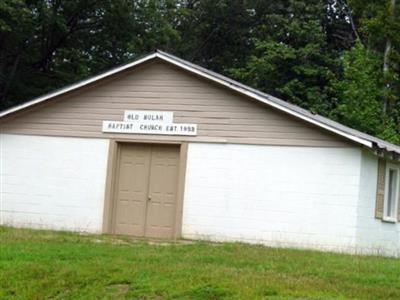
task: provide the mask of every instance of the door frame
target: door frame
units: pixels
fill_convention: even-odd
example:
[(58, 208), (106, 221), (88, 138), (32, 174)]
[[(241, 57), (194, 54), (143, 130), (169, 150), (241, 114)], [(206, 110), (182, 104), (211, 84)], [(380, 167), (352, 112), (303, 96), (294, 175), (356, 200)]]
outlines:
[(172, 141), (171, 142), (152, 140), (153, 141), (115, 139), (110, 139), (109, 144), (107, 168), (103, 215), (103, 222), (102, 231), (103, 233), (112, 234), (114, 233), (114, 204), (115, 186), (117, 182), (118, 165), (122, 144), (137, 144), (160, 145), (175, 145), (179, 146), (179, 169), (177, 181), (178, 182), (177, 189), (176, 210), (175, 214), (173, 239), (179, 239), (182, 234), (182, 225), (183, 205), (185, 184), (186, 168), (187, 162), (188, 142)]

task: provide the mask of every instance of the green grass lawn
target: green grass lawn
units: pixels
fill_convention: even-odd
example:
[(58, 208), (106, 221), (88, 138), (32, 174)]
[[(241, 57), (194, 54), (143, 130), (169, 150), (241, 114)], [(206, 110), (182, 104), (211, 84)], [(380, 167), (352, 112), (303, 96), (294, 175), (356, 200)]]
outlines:
[(400, 299), (400, 260), (391, 258), (354, 256), (310, 251), (279, 249), (236, 243), (226, 243), (216, 244), (200, 242), (193, 243), (159, 244), (119, 237), (88, 235), (49, 231), (41, 231), (0, 227), (0, 299)]

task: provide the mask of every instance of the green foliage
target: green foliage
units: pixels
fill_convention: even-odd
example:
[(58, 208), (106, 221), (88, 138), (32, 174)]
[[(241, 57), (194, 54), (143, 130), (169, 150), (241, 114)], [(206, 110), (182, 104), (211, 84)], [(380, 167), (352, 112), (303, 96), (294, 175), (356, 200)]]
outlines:
[(325, 35), (324, 22), (325, 7), (321, 1), (302, 1), (292, 0), (281, 6), (279, 10), (270, 12), (264, 16), (265, 21), (257, 28), (258, 34), (255, 50), (249, 58), (245, 67), (230, 70), (233, 76), (257, 88), (287, 100), (315, 112), (323, 113), (332, 109), (332, 103), (330, 103), (331, 93), (329, 85), (330, 80), (335, 77), (334, 68), (336, 62), (334, 56), (335, 52), (330, 49)]
[(179, 41), (179, 35), (173, 27), (172, 20), (177, 9), (174, 1), (126, 1), (122, 0), (94, 1), (31, 1), (5, 0), (0, 5), (0, 96), (2, 107), (17, 103), (72, 82), (76, 81), (127, 61), (138, 55), (151, 51), (159, 47), (167, 47)]
[(339, 97), (339, 103), (335, 110), (336, 118), (340, 121), (352, 127), (357, 128), (363, 131), (397, 143), (400, 142), (399, 137), (396, 131), (395, 121), (383, 112), (382, 99), (385, 89), (382, 78), (381, 63), (381, 58), (375, 53), (366, 49), (361, 43), (357, 43), (355, 47), (346, 53), (343, 57), (344, 72), (342, 80), (338, 80), (334, 85)]
[(179, 24), (178, 29), (182, 36), (180, 44), (176, 47), (175, 51), (178, 55), (207, 68), (210, 68), (218, 72), (223, 72), (228, 68), (241, 65), (245, 60), (251, 49), (252, 42), (251, 33), (257, 20), (254, 15), (250, 1), (236, 0), (203, 0), (201, 1), (183, 1), (181, 10), (182, 16)]
[[(352, 50), (354, 63), (350, 66), (345, 63), (344, 73), (344, 82), (341, 91), (342, 102), (353, 102), (346, 105), (350, 106), (355, 105), (357, 101), (361, 101), (360, 96), (365, 89), (369, 90), (373, 94), (368, 96), (369, 101), (374, 101), (375, 115), (380, 113), (379, 124), (373, 124), (367, 130), (380, 137), (396, 143), (400, 143), (400, 34), (400, 4), (389, 0), (380, 0), (367, 2), (358, 0), (349, 1), (352, 8), (354, 17), (358, 25), (358, 29), (361, 40), (358, 42), (363, 44), (364, 49), (359, 45)], [(353, 100), (342, 98), (344, 97), (343, 88), (348, 89), (346, 93), (354, 97)], [(357, 120), (351, 123), (368, 125), (369, 120)], [(350, 71), (356, 73), (351, 80), (355, 81), (353, 85), (349, 85)], [(372, 84), (372, 87), (365, 85), (366, 81), (365, 77), (369, 77), (368, 84)], [(384, 65), (385, 59), (387, 64), (387, 70), (384, 70)], [(351, 124), (347, 117), (346, 123)], [(347, 60), (352, 59), (347, 56)], [(373, 65), (368, 66), (369, 62)], [(390, 51), (387, 52), (389, 46)]]

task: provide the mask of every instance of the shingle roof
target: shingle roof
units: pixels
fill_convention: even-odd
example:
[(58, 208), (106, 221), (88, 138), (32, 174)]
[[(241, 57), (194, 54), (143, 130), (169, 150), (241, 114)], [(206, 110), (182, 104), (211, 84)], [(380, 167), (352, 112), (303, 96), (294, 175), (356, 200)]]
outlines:
[(97, 81), (117, 73), (157, 58), (170, 63), (205, 78), (223, 85), (262, 103), (269, 105), (312, 124), (339, 135), (361, 145), (391, 154), (395, 156), (400, 156), (400, 146), (387, 142), (383, 140), (351, 128), (327, 118), (304, 109), (245, 85), (239, 82), (217, 73), (194, 64), (163, 51), (158, 50), (154, 53), (150, 54), (132, 62), (120, 66), (98, 75), (65, 87), (34, 99), (25, 103), (5, 110), (0, 113), (0, 118), (4, 117), (42, 102), (50, 100), (56, 97)]

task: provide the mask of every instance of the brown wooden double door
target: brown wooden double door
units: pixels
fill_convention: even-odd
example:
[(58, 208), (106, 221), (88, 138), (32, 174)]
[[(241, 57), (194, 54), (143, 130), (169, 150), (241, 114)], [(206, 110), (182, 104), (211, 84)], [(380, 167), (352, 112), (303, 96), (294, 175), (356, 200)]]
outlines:
[(179, 146), (173, 145), (125, 144), (120, 144), (114, 195), (113, 233), (143, 237), (166, 238), (170, 238), (174, 237), (177, 205), (177, 191), (179, 171)]

